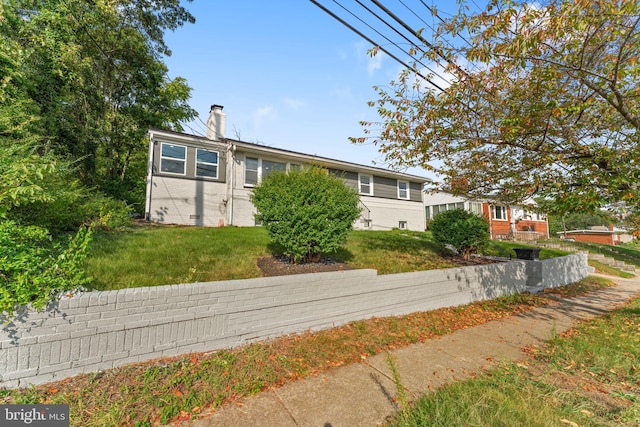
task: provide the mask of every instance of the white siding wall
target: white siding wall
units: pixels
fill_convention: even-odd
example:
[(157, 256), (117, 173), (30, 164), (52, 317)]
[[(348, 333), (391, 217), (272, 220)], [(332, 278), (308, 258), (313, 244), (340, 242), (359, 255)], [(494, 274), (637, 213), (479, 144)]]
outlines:
[(221, 222), (227, 225), (227, 209), (224, 202), (225, 196), (226, 184), (224, 183), (158, 176), (153, 176), (151, 187), (151, 203), (149, 211), (151, 221), (159, 223), (210, 226), (218, 226)]
[(464, 197), (455, 196), (449, 193), (442, 192), (438, 192), (434, 193), (426, 192), (423, 196), (424, 206), (430, 206), (444, 204), (452, 203), (465, 202), (465, 209), (467, 206), (467, 201)]
[[(425, 231), (425, 213), (423, 204), (416, 202), (361, 196), (361, 200), (370, 210), (371, 230), (388, 230), (399, 227), (399, 221), (406, 221), (408, 230), (417, 231)], [(361, 229), (366, 228), (359, 218), (353, 226), (357, 229)]]

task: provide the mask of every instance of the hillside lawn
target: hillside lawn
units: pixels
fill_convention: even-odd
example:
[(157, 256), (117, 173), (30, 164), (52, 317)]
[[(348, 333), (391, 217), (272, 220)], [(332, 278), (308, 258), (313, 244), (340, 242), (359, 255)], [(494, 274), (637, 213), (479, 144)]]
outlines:
[[(262, 273), (257, 265), (257, 258), (281, 254), (280, 248), (270, 244), (266, 230), (260, 227), (224, 227), (220, 228), (144, 225), (120, 231), (102, 232), (96, 234), (86, 264), (87, 273), (92, 279), (92, 288), (96, 290), (113, 290), (131, 287), (155, 286), (196, 282), (204, 282), (261, 277)], [(350, 234), (346, 246), (335, 253), (327, 255), (336, 260), (346, 263), (352, 268), (374, 268), (381, 274), (386, 274), (455, 267), (456, 260), (442, 253), (429, 232), (392, 231), (355, 231)], [(527, 246), (516, 242), (491, 242), (485, 253), (489, 255), (516, 258), (512, 248)], [(541, 259), (565, 255), (562, 251), (544, 248), (541, 252)]]

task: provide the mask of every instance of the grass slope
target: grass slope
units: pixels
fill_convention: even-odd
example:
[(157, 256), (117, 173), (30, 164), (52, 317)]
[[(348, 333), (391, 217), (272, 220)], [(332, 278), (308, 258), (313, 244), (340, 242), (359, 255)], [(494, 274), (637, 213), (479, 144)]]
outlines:
[[(260, 227), (231, 227), (215, 228), (164, 226), (142, 226), (123, 231), (97, 234), (86, 262), (87, 273), (93, 280), (92, 285), (95, 290), (114, 290), (124, 288), (226, 280), (260, 277), (261, 273), (256, 264), (258, 257), (279, 254), (279, 248), (269, 243), (267, 231)], [(381, 274), (386, 274), (453, 267), (455, 265), (451, 259), (442, 256), (437, 245), (429, 232), (394, 231), (355, 231), (350, 234), (344, 248), (329, 256), (348, 263), (355, 268), (375, 268)], [(500, 242), (491, 242), (486, 254), (507, 257), (515, 257), (512, 247), (522, 247), (522, 243)], [(556, 250), (542, 249), (542, 259), (566, 254)]]

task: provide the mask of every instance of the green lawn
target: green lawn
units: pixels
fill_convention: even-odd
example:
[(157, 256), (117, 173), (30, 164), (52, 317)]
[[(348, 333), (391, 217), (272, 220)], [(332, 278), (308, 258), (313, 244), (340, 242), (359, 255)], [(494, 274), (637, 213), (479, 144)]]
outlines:
[(406, 407), (391, 425), (395, 427), (420, 426), (568, 426), (640, 426), (640, 339), (637, 334), (640, 327), (640, 299), (636, 299), (633, 303), (612, 313), (582, 324), (562, 337), (556, 337), (543, 347), (530, 349), (531, 359), (520, 363), (508, 363), (474, 379), (454, 383), (424, 397), (414, 407)]
[[(97, 233), (86, 262), (87, 273), (92, 279), (92, 288), (99, 290), (111, 290), (133, 287), (151, 286), (260, 277), (261, 273), (255, 262), (260, 257), (280, 253), (279, 249), (270, 244), (266, 230), (260, 227), (229, 227), (217, 228), (162, 226), (140, 226), (122, 231)], [(346, 246), (330, 256), (345, 262), (356, 268), (375, 268), (381, 274), (385, 274), (453, 267), (455, 263), (441, 255), (429, 232), (394, 231), (355, 231), (350, 234)], [(491, 242), (487, 254), (515, 258), (512, 248), (524, 246), (520, 243), (506, 242)], [(542, 249), (541, 258), (565, 255), (560, 251)]]

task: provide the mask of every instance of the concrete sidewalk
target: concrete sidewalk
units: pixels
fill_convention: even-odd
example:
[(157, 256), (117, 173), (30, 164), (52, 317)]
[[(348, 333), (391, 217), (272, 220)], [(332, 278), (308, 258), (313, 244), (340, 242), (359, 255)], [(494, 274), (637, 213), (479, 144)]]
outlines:
[[(582, 297), (559, 300), (557, 304), (552, 304), (523, 313), (475, 327), (457, 331), (451, 334), (393, 351), (403, 383), (412, 399), (451, 381), (468, 378), (470, 374), (492, 367), (501, 361), (519, 359), (525, 356), (521, 348), (549, 338), (553, 332), (562, 333), (581, 320), (602, 314), (629, 300), (640, 291), (640, 278), (630, 279), (616, 279), (617, 286)], [(256, 396), (242, 400), (240, 404), (227, 404), (204, 419), (182, 423), (180, 427), (241, 426), (297, 427), (302, 426), (335, 427), (376, 426), (395, 414), (398, 409), (393, 399), (396, 393), (385, 354), (378, 354), (359, 363), (338, 368), (314, 377), (291, 383), (279, 388), (263, 392)]]

